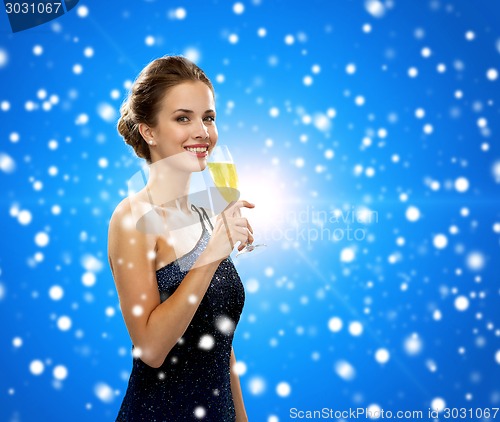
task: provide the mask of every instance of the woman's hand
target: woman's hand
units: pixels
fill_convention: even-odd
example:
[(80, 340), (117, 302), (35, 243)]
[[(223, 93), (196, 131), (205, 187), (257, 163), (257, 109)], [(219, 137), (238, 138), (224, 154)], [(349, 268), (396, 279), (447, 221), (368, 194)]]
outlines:
[(253, 230), (247, 219), (241, 216), (240, 208), (254, 208), (255, 205), (244, 200), (239, 200), (228, 205), (217, 218), (210, 240), (207, 246), (206, 251), (213, 261), (222, 260), (228, 257), (231, 253), (236, 243), (239, 242), (238, 250), (242, 250), (247, 243), (252, 243), (254, 239), (253, 236)]

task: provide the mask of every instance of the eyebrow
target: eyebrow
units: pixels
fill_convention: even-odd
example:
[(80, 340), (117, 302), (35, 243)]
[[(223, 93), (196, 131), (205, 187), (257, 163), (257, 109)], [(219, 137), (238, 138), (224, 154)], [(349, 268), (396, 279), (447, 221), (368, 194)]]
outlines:
[[(195, 112), (194, 111), (186, 109), (177, 109), (171, 114), (174, 114), (178, 112), (182, 112), (187, 114), (191, 114)], [(205, 113), (215, 113), (215, 111), (211, 109), (209, 109), (204, 112)]]

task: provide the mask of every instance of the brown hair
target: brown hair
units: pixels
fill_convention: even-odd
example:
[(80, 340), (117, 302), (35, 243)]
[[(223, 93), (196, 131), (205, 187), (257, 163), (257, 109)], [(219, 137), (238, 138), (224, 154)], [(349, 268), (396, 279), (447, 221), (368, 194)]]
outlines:
[(140, 73), (134, 82), (126, 99), (120, 109), (120, 116), (117, 126), (118, 131), (128, 145), (132, 146), (138, 157), (143, 158), (151, 164), (151, 155), (148, 145), (140, 133), (138, 127), (140, 123), (144, 123), (151, 127), (155, 127), (157, 123), (157, 116), (165, 93), (171, 88), (183, 82), (200, 81), (206, 84), (214, 94), (213, 86), (203, 71), (195, 64), (186, 58), (179, 56), (164, 56), (150, 62)]

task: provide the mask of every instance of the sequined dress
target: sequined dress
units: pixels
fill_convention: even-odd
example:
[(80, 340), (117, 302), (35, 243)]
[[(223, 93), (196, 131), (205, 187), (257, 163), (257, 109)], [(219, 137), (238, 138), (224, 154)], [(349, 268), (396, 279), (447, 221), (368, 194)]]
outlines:
[[(133, 365), (127, 389), (116, 420), (122, 422), (148, 421), (146, 422), (187, 421), (225, 422), (235, 421), (235, 410), (230, 387), (230, 359), (234, 330), (239, 320), (244, 305), (245, 295), (243, 285), (231, 259), (227, 257), (218, 267), (202, 300), (189, 326), (180, 340), (170, 351), (161, 367), (157, 368), (150, 367), (139, 358), (133, 358)], [(200, 207), (201, 213), (193, 204), (192, 209), (199, 214), (202, 225), (202, 234), (194, 249), (156, 272), (158, 287), (160, 292), (161, 302), (165, 301), (177, 288), (187, 273), (184, 269), (190, 268), (207, 245), (210, 235), (204, 223), (204, 218), (211, 225), (204, 209)]]

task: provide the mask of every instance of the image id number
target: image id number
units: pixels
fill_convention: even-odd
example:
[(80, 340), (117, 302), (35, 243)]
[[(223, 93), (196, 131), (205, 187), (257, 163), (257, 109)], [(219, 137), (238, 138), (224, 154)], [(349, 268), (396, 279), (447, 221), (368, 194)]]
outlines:
[(22, 2), (24, 3), (16, 2), (10, 2), (5, 4), (7, 14), (53, 14), (51, 13), (57, 14), (62, 4), (61, 2), (51, 3), (37, 3), (31, 2), (33, 3)]

